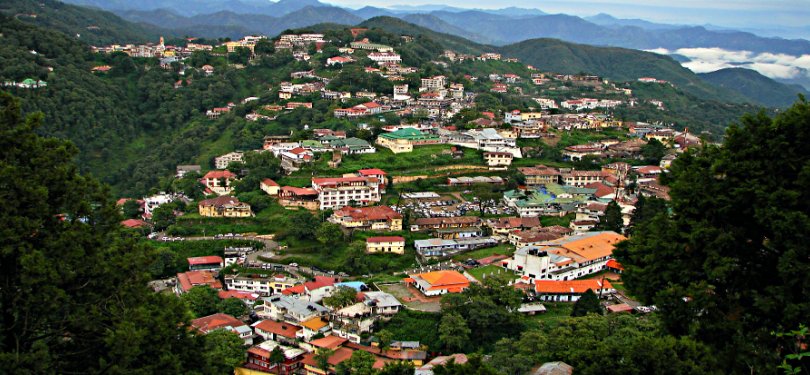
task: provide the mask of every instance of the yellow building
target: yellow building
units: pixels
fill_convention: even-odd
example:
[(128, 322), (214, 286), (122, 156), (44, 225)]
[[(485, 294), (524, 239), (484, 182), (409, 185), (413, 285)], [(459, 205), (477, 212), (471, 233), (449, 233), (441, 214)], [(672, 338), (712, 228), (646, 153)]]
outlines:
[(418, 130), (410, 128), (404, 128), (393, 132), (380, 134), (377, 139), (376, 143), (391, 150), (394, 153), (399, 153), (412, 152), (414, 146), (434, 144), (438, 144), (441, 143), (441, 139), (435, 135), (429, 134), (425, 134)]
[(369, 253), (387, 253), (404, 254), (405, 250), (405, 238), (398, 236), (384, 236), (380, 237), (371, 237), (366, 240), (366, 251)]
[(205, 217), (222, 217), (229, 218), (250, 217), (254, 215), (249, 204), (241, 202), (237, 197), (224, 196), (206, 200), (199, 202), (198, 206), (199, 214)]

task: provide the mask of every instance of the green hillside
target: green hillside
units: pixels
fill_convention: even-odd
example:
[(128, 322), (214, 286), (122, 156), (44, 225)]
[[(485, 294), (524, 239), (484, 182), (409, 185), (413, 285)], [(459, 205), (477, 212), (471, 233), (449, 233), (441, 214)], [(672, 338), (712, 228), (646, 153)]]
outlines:
[(161, 34), (169, 35), (165, 31), (154, 27), (128, 22), (109, 12), (95, 9), (66, 4), (56, 0), (3, 0), (0, 4), (0, 14), (18, 19), (23, 22), (43, 27), (49, 30), (61, 32), (75, 39), (91, 45), (102, 45), (114, 43), (134, 43), (151, 41), (155, 42)]
[(499, 51), (506, 56), (515, 57), (542, 70), (567, 74), (574, 74), (584, 72), (595, 74), (616, 81), (634, 81), (642, 77), (653, 77), (671, 82), (683, 90), (700, 98), (734, 102), (746, 102), (746, 98), (730, 90), (715, 87), (709, 84), (671, 58), (657, 54), (622, 48), (613, 48), (599, 47), (570, 43), (554, 39), (533, 39), (499, 48)]
[(462, 53), (477, 54), (494, 51), (494, 47), (473, 42), (464, 38), (447, 34), (436, 32), (426, 28), (412, 24), (396, 18), (384, 16), (372, 18), (361, 23), (358, 26), (362, 27), (383, 29), (388, 32), (398, 34), (414, 36), (422, 36), (430, 39), (440, 44), (445, 48), (454, 50)]
[(754, 102), (771, 107), (787, 107), (793, 104), (797, 99), (798, 94), (808, 95), (808, 91), (798, 86), (787, 85), (776, 81), (765, 76), (751, 69), (739, 68), (728, 68), (713, 72), (697, 75), (702, 79), (714, 85), (737, 92)]

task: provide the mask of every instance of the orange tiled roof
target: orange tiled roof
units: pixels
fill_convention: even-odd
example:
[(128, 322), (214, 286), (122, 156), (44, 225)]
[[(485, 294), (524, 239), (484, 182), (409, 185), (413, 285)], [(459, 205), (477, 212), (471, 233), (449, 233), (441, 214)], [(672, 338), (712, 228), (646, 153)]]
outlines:
[(325, 327), (329, 324), (320, 318), (322, 317), (315, 317), (313, 318), (308, 320), (300, 324), (304, 327), (316, 332)]
[(206, 333), (220, 328), (229, 327), (235, 328), (246, 325), (245, 323), (229, 315), (221, 313), (217, 313), (212, 315), (196, 319), (191, 321), (191, 325), (202, 332)]
[(456, 271), (435, 271), (416, 275), (416, 276), (421, 278), (428, 282), (431, 286), (430, 290), (443, 289), (447, 289), (451, 288), (458, 291), (469, 286), (469, 280), (460, 273)]
[(314, 340), (310, 342), (311, 345), (320, 348), (325, 348), (333, 350), (341, 346), (348, 341), (346, 338), (342, 338), (337, 336), (330, 335), (319, 339)]
[(604, 280), (604, 285), (601, 279), (585, 279), (583, 280), (569, 280), (565, 281), (549, 280), (535, 280), (535, 292), (543, 294), (581, 294), (589, 289), (598, 292), (601, 288), (610, 289), (614, 289), (608, 280)]
[(297, 326), (282, 322), (277, 322), (270, 320), (264, 320), (255, 326), (255, 328), (281, 336), (293, 339), (297, 338), (296, 337), (296, 333), (302, 328)]

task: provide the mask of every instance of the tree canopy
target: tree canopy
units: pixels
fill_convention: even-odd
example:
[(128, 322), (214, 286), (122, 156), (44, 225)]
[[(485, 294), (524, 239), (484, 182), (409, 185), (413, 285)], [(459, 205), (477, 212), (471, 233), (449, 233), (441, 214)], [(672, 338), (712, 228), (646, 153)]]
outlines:
[(700, 150), (687, 152), (674, 162), (671, 169), (671, 215), (660, 213), (636, 225), (632, 238), (619, 246), (615, 254), (626, 270), (623, 277), (629, 290), (644, 301), (657, 306), (664, 326), (674, 336), (689, 335), (709, 345), (716, 350), (722, 368), (729, 372), (773, 372), (780, 361), (779, 348), (787, 345), (770, 332), (795, 329), (810, 316), (810, 157), (810, 105), (803, 98), (788, 110), (772, 119), (764, 114), (745, 116), (740, 124), (729, 126), (723, 146), (706, 146)]

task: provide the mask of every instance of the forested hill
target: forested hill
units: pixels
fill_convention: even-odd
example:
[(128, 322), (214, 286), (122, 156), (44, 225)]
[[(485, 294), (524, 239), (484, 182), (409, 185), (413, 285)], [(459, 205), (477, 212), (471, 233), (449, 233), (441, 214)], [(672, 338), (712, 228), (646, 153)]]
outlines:
[(792, 86), (781, 83), (767, 77), (754, 70), (742, 68), (728, 68), (709, 73), (699, 74), (699, 77), (715, 85), (733, 90), (743, 95), (753, 101), (771, 107), (787, 107), (791, 105), (796, 101), (798, 94), (802, 94), (806, 95), (810, 94), (807, 90), (798, 85)]
[(500, 52), (506, 56), (518, 58), (522, 61), (548, 71), (570, 74), (585, 72), (598, 75), (616, 81), (633, 81), (642, 77), (653, 77), (671, 82), (684, 91), (700, 98), (732, 102), (747, 102), (746, 98), (730, 90), (714, 86), (702, 80), (695, 74), (670, 57), (642, 51), (612, 47), (599, 47), (570, 43), (554, 39), (533, 39), (499, 48)]
[(67, 4), (56, 0), (2, 0), (0, 4), (0, 14), (17, 19), (23, 22), (43, 27), (49, 30), (59, 31), (78, 40), (91, 45), (102, 45), (114, 43), (138, 43), (157, 40), (160, 35), (169, 35), (169, 32), (152, 26), (133, 23), (124, 20), (110, 12)]
[(62, 33), (32, 26), (10, 18), (0, 17), (0, 81), (10, 81), (19, 82), (27, 78), (47, 81), (48, 87), (37, 89), (10, 89), (13, 94), (21, 98), (24, 112), (42, 111), (47, 119), (41, 131), (45, 134), (71, 140), (78, 145), (83, 152), (79, 156), (79, 164), (86, 168), (98, 161), (114, 160), (116, 152), (129, 140), (134, 137), (136, 125), (135, 115), (128, 96), (121, 86), (93, 75), (90, 71), (94, 57), (87, 46), (71, 39)]
[(357, 26), (371, 28), (379, 28), (392, 33), (415, 36), (424, 36), (440, 44), (445, 48), (454, 50), (461, 53), (475, 54), (479, 54), (483, 52), (494, 52), (496, 47), (476, 43), (461, 37), (434, 31), (402, 20), (397, 18), (385, 16), (380, 16), (369, 19)]

